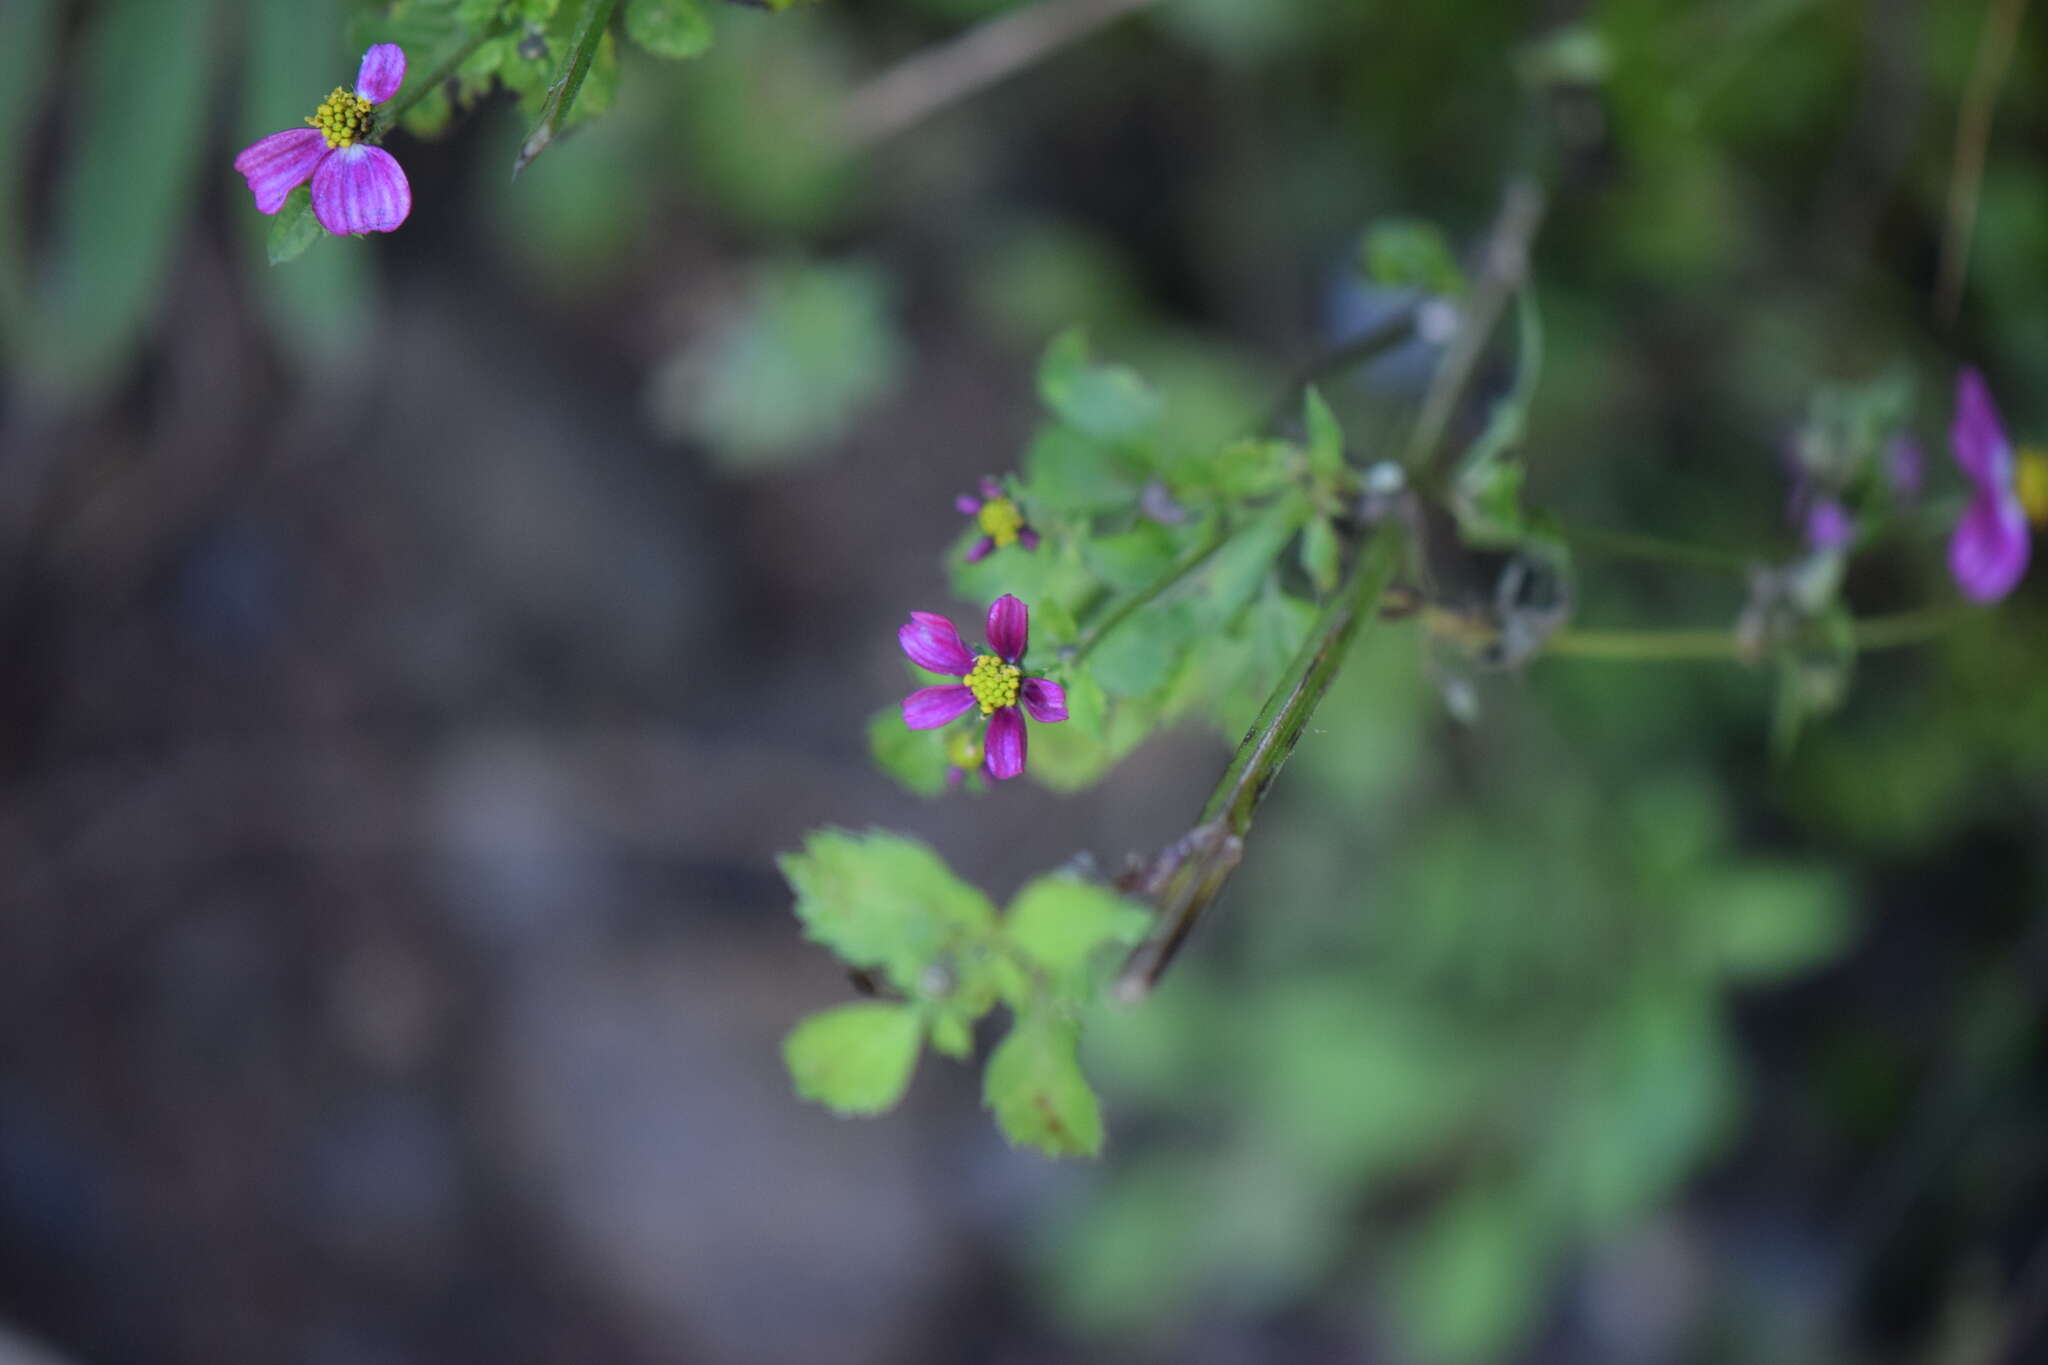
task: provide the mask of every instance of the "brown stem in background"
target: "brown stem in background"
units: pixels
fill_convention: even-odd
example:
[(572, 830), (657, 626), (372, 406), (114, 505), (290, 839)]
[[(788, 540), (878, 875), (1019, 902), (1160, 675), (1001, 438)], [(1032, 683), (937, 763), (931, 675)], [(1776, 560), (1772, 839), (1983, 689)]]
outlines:
[(1935, 301), (1937, 318), (1951, 325), (1959, 314), (1994, 110), (2029, 0), (1991, 0), (1961, 107)]

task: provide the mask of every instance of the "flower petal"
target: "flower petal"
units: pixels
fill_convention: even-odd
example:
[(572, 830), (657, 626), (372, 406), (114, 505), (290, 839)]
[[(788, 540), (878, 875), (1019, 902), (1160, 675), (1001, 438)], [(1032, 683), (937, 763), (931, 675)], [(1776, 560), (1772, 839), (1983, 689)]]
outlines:
[(965, 554), (964, 558), (967, 563), (977, 563), (993, 552), (995, 546), (992, 538), (985, 536), (973, 543)]
[(2023, 508), (2011, 494), (2000, 496), (1987, 491), (1973, 499), (1952, 536), (1949, 548), (1950, 571), (1960, 590), (1972, 600), (1987, 603), (2002, 599), (2015, 587), (2025, 570), (2030, 556), (2029, 531)]
[(1981, 374), (1974, 369), (1964, 369), (1958, 379), (1956, 412), (1951, 429), (1951, 441), (1956, 461), (1968, 476), (1978, 484), (2002, 487), (2009, 484), (2011, 476), (2011, 449), (1998, 413)]
[(1026, 551), (1034, 551), (1039, 546), (1040, 540), (1039, 534), (1028, 526), (1024, 526), (1019, 533), (1019, 542)]
[(1833, 498), (1823, 497), (1810, 505), (1805, 520), (1805, 536), (1809, 547), (1818, 550), (1835, 550), (1848, 543), (1854, 533), (1854, 523), (1843, 505)]
[(402, 85), (406, 69), (406, 59), (401, 46), (391, 43), (382, 43), (371, 46), (364, 55), (355, 84), (355, 92), (375, 105), (391, 99)]
[(1005, 594), (990, 605), (986, 621), (986, 640), (992, 651), (1007, 661), (1014, 662), (1024, 654), (1028, 645), (1028, 608), (1015, 595)]
[(906, 727), (915, 730), (935, 729), (947, 724), (975, 706), (974, 693), (961, 683), (923, 688), (907, 696), (901, 704)]
[(998, 480), (990, 476), (983, 476), (978, 483), (984, 500), (992, 500), (1006, 496), (1004, 488)]
[(315, 213), (324, 228), (335, 235), (394, 230), (408, 217), (412, 203), (408, 181), (395, 159), (381, 148), (359, 144), (334, 150), (320, 166), (313, 179), (312, 200)]
[(962, 515), (973, 516), (979, 512), (981, 501), (973, 496), (963, 494), (957, 496), (955, 502), (956, 508)]
[(990, 716), (986, 739), (985, 769), (991, 778), (1000, 780), (1020, 776), (1025, 768), (1027, 744), (1025, 723), (1022, 714), (1014, 707), (1001, 707)]
[(275, 214), (293, 190), (313, 176), (328, 153), (323, 135), (311, 127), (302, 127), (269, 135), (243, 150), (234, 160), (234, 168), (245, 176), (260, 213)]
[(1894, 437), (1888, 445), (1886, 459), (1886, 477), (1895, 495), (1903, 501), (1912, 502), (1918, 498), (1924, 485), (1925, 458), (1920, 442), (1909, 435), (1902, 434)]
[(1061, 685), (1043, 678), (1025, 678), (1021, 686), (1021, 704), (1031, 719), (1040, 723), (1056, 723), (1069, 719), (1064, 689)]
[(930, 671), (955, 677), (963, 677), (973, 668), (974, 657), (964, 644), (956, 627), (946, 617), (930, 612), (912, 611), (910, 622), (899, 628), (899, 642), (905, 653), (920, 667)]

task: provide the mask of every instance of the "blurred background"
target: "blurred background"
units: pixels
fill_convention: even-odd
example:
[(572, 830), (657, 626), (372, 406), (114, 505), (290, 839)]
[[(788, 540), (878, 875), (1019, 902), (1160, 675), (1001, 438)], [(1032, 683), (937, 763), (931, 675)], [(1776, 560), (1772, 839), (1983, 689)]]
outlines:
[[(1109, 861), (1175, 837), (1229, 751), (1197, 727), (1156, 739), (1079, 797), (1015, 783), (979, 799), (919, 800), (873, 769), (864, 725), (904, 689), (893, 631), (909, 608), (943, 610), (954, 495), (1011, 468), (1035, 425), (1035, 356), (1068, 323), (1154, 380), (1194, 430), (1253, 426), (1288, 374), (1356, 321), (1350, 266), (1367, 222), (1419, 215), (1476, 244), (1544, 122), (1551, 209), (1534, 255), (1549, 343), (1528, 437), (1534, 499), (1576, 520), (1791, 556), (1781, 450), (1818, 387), (1903, 376), (1938, 494), (1960, 489), (1945, 446), (1955, 367), (1982, 366), (2020, 443), (2048, 436), (2048, 46), (2036, 13), (2009, 47), (1958, 321), (1932, 308), (1959, 114), (1994, 0), (1437, 0), (1159, 0), (928, 117), (846, 138), (866, 81), (1007, 6), (1002, 0), (838, 0), (782, 16), (720, 5), (710, 53), (670, 64), (624, 49), (613, 107), (510, 180), (525, 122), (501, 93), (430, 141), (394, 136), (416, 207), (392, 236), (327, 242), (274, 270), (233, 154), (352, 78), (358, 56), (339, 0), (7, 0), (0, 7), (0, 307), (0, 1362), (400, 1365), (411, 1362), (2023, 1362), (2048, 1357), (2048, 639), (2040, 579), (1930, 647), (1865, 657), (1844, 708), (1773, 760), (1767, 671), (1557, 659), (1477, 681), (1478, 719), (1456, 722), (1412, 632), (1377, 632), (1346, 671), (1269, 803), (1241, 874), (1152, 1002), (1093, 1021), (1085, 1049), (1111, 1123), (1103, 1160), (1059, 1165), (1003, 1145), (969, 1068), (928, 1057), (897, 1115), (843, 1122), (792, 1097), (777, 1046), (799, 1015), (851, 995), (831, 957), (802, 942), (771, 859), (823, 823), (914, 832), (997, 897), (1084, 848)], [(1577, 589), (1587, 624), (1720, 627), (1743, 606), (1742, 577), (1588, 560)], [(1862, 611), (1946, 596), (1937, 536), (1858, 560), (1847, 593)], [(1424, 357), (1396, 357), (1338, 400), (1361, 460)]]

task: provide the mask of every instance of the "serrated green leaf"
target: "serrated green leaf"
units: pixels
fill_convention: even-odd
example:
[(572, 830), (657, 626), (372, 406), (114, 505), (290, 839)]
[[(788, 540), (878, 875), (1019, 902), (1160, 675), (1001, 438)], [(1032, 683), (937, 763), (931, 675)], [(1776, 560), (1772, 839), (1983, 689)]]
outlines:
[(935, 1013), (930, 1020), (930, 1043), (934, 1050), (945, 1056), (958, 1060), (965, 1060), (973, 1051), (972, 1019), (960, 1010), (946, 1009)]
[(684, 59), (698, 56), (708, 49), (713, 39), (713, 29), (709, 18), (697, 0), (628, 0), (625, 22), (627, 35), (636, 43), (654, 55), (674, 59)]
[(1093, 784), (1114, 761), (1118, 753), (1107, 738), (1108, 702), (1102, 689), (1089, 671), (1071, 671), (1063, 681), (1067, 699), (1069, 720), (1049, 725), (1032, 724), (1028, 727), (1029, 759), (1026, 772), (1037, 782), (1055, 791), (1072, 792)]
[(273, 266), (296, 259), (326, 232), (311, 208), (309, 188), (302, 186), (292, 192), (273, 220), (267, 239), (267, 253), (269, 264)]
[(1090, 671), (1106, 692), (1119, 697), (1140, 697), (1150, 695), (1171, 681), (1195, 636), (1192, 614), (1185, 606), (1161, 607), (1155, 605), (1135, 612), (1103, 638), (1089, 657)]
[(1311, 385), (1305, 393), (1305, 427), (1308, 439), (1307, 452), (1311, 468), (1319, 477), (1330, 478), (1341, 473), (1345, 466), (1343, 433), (1334, 413), (1316, 388)]
[(1127, 367), (1091, 363), (1084, 334), (1075, 328), (1060, 335), (1047, 349), (1038, 373), (1038, 389), (1046, 406), (1074, 427), (1090, 435), (1113, 441), (1138, 435), (1155, 424), (1164, 410), (1161, 398)]
[(1087, 970), (1098, 953), (1112, 946), (1131, 947), (1143, 937), (1153, 918), (1148, 911), (1109, 888), (1069, 875), (1059, 874), (1036, 878), (1019, 891), (1004, 916), (1004, 931), (1011, 942), (1032, 958), (1048, 975), (1058, 993), (1071, 1000), (1084, 1000), (1090, 991)]
[(807, 1016), (783, 1041), (784, 1062), (798, 1094), (842, 1114), (873, 1115), (894, 1108), (907, 1089), (918, 1056), (922, 1027), (917, 1011), (907, 1004), (862, 1000)]
[(947, 754), (947, 730), (912, 730), (905, 724), (900, 707), (892, 705), (876, 712), (867, 724), (870, 752), (877, 765), (908, 789), (921, 795), (938, 795), (948, 788), (947, 776), (952, 764)]
[(1103, 1133), (1099, 1104), (1078, 1066), (1076, 1026), (1039, 1010), (1018, 1018), (1004, 1040), (991, 1055), (984, 1074), (984, 1104), (993, 1110), (1004, 1135), (1013, 1145), (1031, 1146), (1051, 1156), (1097, 1155), (1102, 1147)]
[(1340, 546), (1334, 527), (1327, 517), (1313, 516), (1303, 530), (1299, 556), (1301, 566), (1319, 592), (1328, 593), (1336, 587), (1340, 569)]
[(795, 910), (810, 937), (830, 948), (853, 966), (881, 969), (898, 989), (914, 995), (924, 991), (923, 973), (951, 953), (991, 935), (996, 923), (994, 907), (979, 890), (960, 880), (932, 850), (921, 842), (878, 830), (862, 836), (831, 829), (811, 834), (802, 853), (784, 855), (777, 864), (798, 898)]

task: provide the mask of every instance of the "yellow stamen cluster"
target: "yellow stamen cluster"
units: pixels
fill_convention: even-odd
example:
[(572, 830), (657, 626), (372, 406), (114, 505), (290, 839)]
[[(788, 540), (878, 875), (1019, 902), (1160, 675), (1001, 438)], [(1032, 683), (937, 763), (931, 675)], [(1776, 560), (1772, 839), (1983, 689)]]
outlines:
[(971, 670), (962, 680), (972, 693), (984, 716), (990, 715), (995, 709), (1016, 705), (1021, 689), (1022, 669), (993, 655), (985, 654), (977, 657)]
[(2015, 471), (2015, 492), (2030, 521), (2037, 526), (2048, 526), (2048, 449), (2027, 446), (2018, 452)]
[(979, 735), (969, 730), (961, 729), (953, 732), (946, 741), (946, 754), (951, 766), (967, 771), (978, 768), (984, 760), (984, 744)]
[(1014, 501), (1006, 497), (994, 497), (983, 502), (977, 513), (979, 527), (989, 538), (997, 548), (1005, 548), (1017, 542), (1020, 532), (1025, 524), (1023, 514)]
[(320, 131), (329, 149), (345, 148), (368, 137), (375, 126), (371, 101), (338, 86), (306, 121)]

